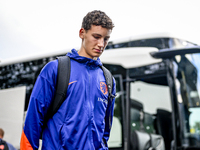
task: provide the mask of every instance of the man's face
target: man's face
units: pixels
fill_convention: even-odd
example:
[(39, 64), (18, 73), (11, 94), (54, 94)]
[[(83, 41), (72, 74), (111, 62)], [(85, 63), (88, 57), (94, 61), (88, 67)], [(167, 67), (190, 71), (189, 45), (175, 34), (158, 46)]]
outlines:
[(79, 33), (80, 38), (82, 39), (82, 43), (81, 48), (79, 52), (79, 55), (93, 59), (100, 56), (103, 52), (108, 43), (108, 41), (110, 37), (111, 31), (111, 29), (104, 28), (100, 26), (92, 25), (90, 30), (86, 30), (82, 28)]

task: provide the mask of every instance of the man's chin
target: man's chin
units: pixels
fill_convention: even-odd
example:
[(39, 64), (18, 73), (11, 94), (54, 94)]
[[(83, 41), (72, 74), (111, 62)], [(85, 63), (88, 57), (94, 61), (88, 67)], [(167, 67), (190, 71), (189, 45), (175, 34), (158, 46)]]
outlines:
[(93, 59), (95, 56), (96, 58), (100, 57), (102, 53), (96, 53), (93, 55)]
[(101, 56), (101, 54), (93, 56), (97, 58)]

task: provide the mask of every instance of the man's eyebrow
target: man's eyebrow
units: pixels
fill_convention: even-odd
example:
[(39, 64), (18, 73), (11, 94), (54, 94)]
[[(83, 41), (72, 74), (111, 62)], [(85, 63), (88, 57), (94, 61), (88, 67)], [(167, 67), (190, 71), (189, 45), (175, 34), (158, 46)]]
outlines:
[(91, 35), (95, 35), (103, 37), (102, 36), (102, 35), (97, 33), (94, 33)]
[[(93, 35), (96, 35), (102, 37), (102, 35), (97, 33), (93, 33)], [(110, 36), (106, 36), (106, 38), (110, 38)]]

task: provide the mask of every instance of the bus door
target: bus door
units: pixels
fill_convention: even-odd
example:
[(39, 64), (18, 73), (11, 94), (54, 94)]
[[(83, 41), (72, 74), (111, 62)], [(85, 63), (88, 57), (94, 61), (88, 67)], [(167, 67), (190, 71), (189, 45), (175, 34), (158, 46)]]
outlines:
[(174, 132), (175, 141), (173, 147), (177, 149), (184, 149), (188, 150), (193, 149), (200, 149), (200, 115), (199, 117), (200, 111), (200, 54), (200, 48), (198, 45), (197, 47), (178, 49), (165, 50), (157, 53), (151, 54), (158, 58), (163, 58), (169, 63), (168, 68), (171, 75), (172, 90), (173, 96), (173, 118), (174, 126), (175, 134)]
[(168, 84), (166, 66), (165, 62), (159, 63), (141, 67), (129, 69), (128, 73), (129, 77), (129, 87), (128, 91), (129, 99), (129, 109), (130, 114), (129, 118), (130, 122), (129, 121), (130, 145), (130, 150), (143, 149), (148, 149), (153, 148), (162, 150), (166, 149), (166, 150), (170, 149), (171, 143), (173, 141), (172, 120), (172, 108), (171, 99), (170, 88)]

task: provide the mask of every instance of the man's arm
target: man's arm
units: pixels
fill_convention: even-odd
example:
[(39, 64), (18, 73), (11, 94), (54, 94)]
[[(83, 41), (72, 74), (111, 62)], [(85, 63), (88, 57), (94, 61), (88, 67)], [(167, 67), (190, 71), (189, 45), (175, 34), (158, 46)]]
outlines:
[(56, 81), (57, 75), (57, 65), (58, 65), (57, 61), (53, 61), (53, 62), (48, 63), (42, 70), (39, 76), (38, 77), (33, 89), (30, 99), (30, 100), (27, 112), (24, 126), (21, 138), (20, 146), (20, 150), (33, 150), (38, 149), (39, 145), (39, 141), (42, 131), (42, 129), (44, 117), (50, 104), (51, 100), (54, 95)]

